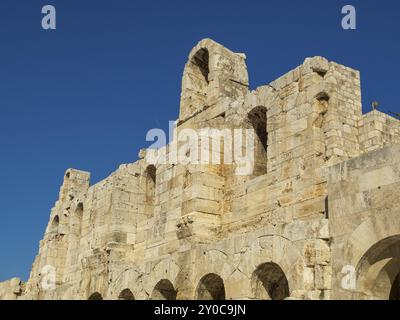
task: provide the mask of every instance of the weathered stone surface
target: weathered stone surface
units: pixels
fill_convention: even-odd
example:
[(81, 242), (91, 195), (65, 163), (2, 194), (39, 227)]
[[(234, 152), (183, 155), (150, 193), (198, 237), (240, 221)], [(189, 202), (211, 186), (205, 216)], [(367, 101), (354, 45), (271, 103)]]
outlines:
[[(204, 39), (191, 52), (183, 74), (180, 113), (174, 140), (158, 151), (160, 158), (154, 162), (149, 161), (150, 150), (140, 150), (138, 162), (121, 166), (107, 178), (94, 185), (89, 185), (90, 173), (69, 168), (66, 174), (27, 283), (14, 279), (0, 283), (0, 299), (307, 299), (399, 298), (397, 287), (400, 268), (400, 217), (398, 192), (400, 185), (400, 140), (400, 122), (376, 110), (362, 116), (359, 72), (320, 57), (307, 58), (302, 65), (269, 84), (250, 91), (244, 55), (232, 52), (210, 39)], [(254, 144), (240, 151), (252, 151), (254, 156), (250, 172), (244, 175), (239, 173), (249, 164), (237, 158), (225, 162), (234, 155), (224, 134), (224, 148), (213, 149), (222, 140), (215, 129), (230, 133), (235, 144), (243, 134), (233, 129), (251, 129), (255, 134)], [(225, 159), (219, 163), (192, 163), (199, 141), (185, 144), (176, 137), (194, 128), (200, 138), (210, 140), (200, 151), (209, 159)], [(351, 271), (355, 271), (356, 287), (342, 285), (352, 283)], [(187, 163), (178, 162), (178, 154), (187, 156)]]

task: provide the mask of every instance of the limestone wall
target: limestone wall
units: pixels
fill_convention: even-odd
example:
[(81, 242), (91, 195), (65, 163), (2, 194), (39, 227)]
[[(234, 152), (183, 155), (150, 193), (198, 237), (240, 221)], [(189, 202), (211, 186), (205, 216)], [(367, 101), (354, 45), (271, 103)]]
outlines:
[[(30, 299), (176, 299), (286, 299), (324, 299), (361, 296), (341, 290), (338, 286), (340, 267), (347, 258), (343, 244), (362, 221), (356, 220), (357, 199), (366, 200), (357, 192), (357, 182), (373, 190), (378, 183), (384, 193), (382, 179), (397, 177), (394, 167), (397, 147), (370, 151), (399, 141), (399, 122), (376, 111), (362, 116), (359, 72), (319, 57), (307, 58), (302, 65), (269, 84), (250, 92), (244, 54), (235, 53), (206, 38), (191, 51), (183, 76), (180, 114), (174, 140), (159, 151), (159, 161), (151, 164), (143, 151), (138, 162), (121, 166), (107, 178), (94, 185), (89, 185), (90, 173), (72, 169), (67, 170), (58, 200), (51, 212), (50, 219), (23, 296)], [(187, 144), (177, 138), (191, 128), (210, 143), (204, 150), (208, 157), (230, 157), (226, 138), (221, 149), (217, 151), (211, 146), (221, 141), (220, 132), (231, 133), (236, 129), (252, 129), (255, 133), (255, 143), (242, 151), (254, 151), (253, 171), (247, 175), (238, 174), (244, 165), (238, 158), (229, 163), (183, 163), (173, 160), (182, 151), (191, 158), (199, 141)], [(360, 203), (369, 212), (373, 207), (372, 201)], [(397, 185), (390, 185), (386, 192), (392, 192)], [(233, 133), (232, 140), (237, 142), (239, 134)], [(0, 292), (10, 291), (4, 283)], [(376, 166), (386, 167), (383, 171), (376, 171)], [(351, 185), (346, 182), (349, 177), (354, 180)], [(208, 135), (204, 128), (215, 131)]]
[[(332, 255), (334, 280), (333, 285), (335, 294), (334, 298), (356, 299), (365, 298), (371, 298), (388, 299), (392, 284), (398, 273), (399, 246), (398, 237), (400, 233), (400, 222), (398, 194), (400, 183), (400, 145), (394, 145), (368, 153), (362, 156), (337, 165), (330, 168), (328, 189), (329, 195), (329, 224), (332, 240)], [(342, 286), (343, 270), (346, 266), (354, 267), (357, 275), (356, 287), (346, 291)], [(389, 270), (394, 261), (398, 265), (393, 271)]]
[(378, 149), (388, 145), (400, 143), (400, 121), (377, 110), (375, 110), (366, 114), (359, 120), (359, 124), (360, 132), (359, 139), (362, 150), (366, 152)]
[(4, 282), (0, 282), (0, 300), (16, 300), (20, 299), (23, 294), (25, 290), (25, 283), (24, 283), (18, 278), (13, 278), (9, 280)]

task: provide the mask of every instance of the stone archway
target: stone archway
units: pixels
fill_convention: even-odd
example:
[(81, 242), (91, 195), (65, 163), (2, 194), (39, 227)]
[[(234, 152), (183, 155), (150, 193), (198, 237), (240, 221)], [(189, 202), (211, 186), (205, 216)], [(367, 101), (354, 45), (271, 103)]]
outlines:
[(258, 176), (263, 175), (267, 173), (267, 161), (268, 157), (267, 153), (268, 143), (267, 120), (267, 108), (263, 106), (259, 106), (252, 109), (247, 115), (247, 121), (249, 122), (249, 126), (254, 130), (254, 170), (253, 175)]
[(201, 46), (191, 53), (189, 60), (185, 67), (182, 85), (181, 106), (180, 119), (193, 115), (196, 111), (200, 110), (209, 104), (208, 89), (212, 73), (210, 69), (210, 54), (209, 49), (205, 46)]
[[(353, 231), (344, 247), (344, 259), (345, 263), (355, 269), (356, 273), (355, 275), (356, 285), (354, 289), (344, 291), (348, 298), (357, 299), (375, 299), (384, 300), (397, 298), (396, 280), (400, 270), (400, 216), (397, 210), (385, 210), (379, 214), (373, 215), (362, 223)], [(344, 266), (339, 266), (339, 270)]]
[(210, 273), (201, 278), (198, 285), (196, 295), (196, 300), (224, 300), (226, 299), (224, 282), (221, 277), (214, 273)]
[(198, 89), (201, 89), (209, 84), (209, 74), (210, 73), (209, 66), (209, 52), (207, 48), (200, 48), (196, 53), (191, 60), (192, 67), (192, 71), (198, 80), (196, 84), (198, 85)]
[(150, 216), (154, 214), (154, 210), (156, 194), (156, 184), (157, 170), (155, 166), (153, 165), (149, 165), (145, 170), (144, 174), (145, 180), (145, 213)]
[(169, 280), (165, 279), (163, 279), (158, 282), (154, 288), (150, 298), (152, 300), (176, 300), (177, 295), (177, 291), (175, 290), (173, 285)]
[(53, 219), (50, 226), (50, 232), (57, 233), (58, 231), (59, 226), (60, 222), (59, 216), (57, 214)]
[(272, 262), (268, 262), (260, 265), (254, 272), (252, 276), (251, 285), (254, 297), (257, 299), (268, 300), (283, 300), (289, 297), (289, 288), (288, 281), (285, 274), (278, 264)]
[(361, 298), (388, 300), (400, 300), (400, 288), (399, 284), (400, 266), (400, 234), (383, 239), (376, 243), (367, 250), (360, 260), (357, 266), (357, 291)]
[[(287, 239), (276, 235), (265, 235), (260, 237), (243, 247), (241, 258), (238, 268), (248, 277), (247, 286), (244, 282), (242, 287), (247, 287), (242, 297), (248, 297), (254, 299), (270, 299), (274, 300), (285, 299), (290, 297), (297, 298), (301, 298), (304, 291), (305, 282), (304, 269), (305, 264), (302, 254), (294, 243)], [(280, 289), (273, 289), (279, 284)], [(268, 288), (272, 293), (268, 295)]]
[(102, 295), (98, 292), (94, 292), (96, 293), (91, 294), (88, 299), (89, 300), (103, 300), (103, 299)]
[(118, 300), (135, 300), (135, 298), (131, 290), (127, 288), (127, 289), (122, 290), (118, 297)]
[(234, 98), (243, 97), (248, 93), (248, 75), (245, 60), (245, 55), (235, 53), (210, 39), (202, 39), (190, 52), (183, 74), (180, 107), (179, 122), (185, 121), (205, 109), (213, 105), (219, 100), (224, 97)]

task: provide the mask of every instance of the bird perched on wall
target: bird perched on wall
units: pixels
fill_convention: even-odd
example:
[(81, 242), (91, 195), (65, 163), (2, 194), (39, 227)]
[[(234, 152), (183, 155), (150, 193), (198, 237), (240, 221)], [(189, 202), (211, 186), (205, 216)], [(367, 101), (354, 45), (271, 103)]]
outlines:
[(373, 101), (372, 104), (372, 110), (377, 110), (379, 106), (379, 102), (375, 101)]

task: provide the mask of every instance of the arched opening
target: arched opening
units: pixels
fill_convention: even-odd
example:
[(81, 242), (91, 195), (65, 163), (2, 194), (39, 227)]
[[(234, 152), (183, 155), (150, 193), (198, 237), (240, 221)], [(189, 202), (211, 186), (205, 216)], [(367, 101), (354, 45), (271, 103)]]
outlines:
[(135, 300), (134, 296), (131, 290), (127, 288), (127, 289), (122, 290), (118, 297), (119, 300)]
[(319, 103), (325, 103), (329, 102), (330, 98), (330, 96), (325, 92), (320, 92), (320, 93), (316, 95), (316, 98)]
[(248, 114), (248, 120), (251, 125), (251, 127), (254, 131), (254, 139), (255, 137), (254, 146), (254, 168), (253, 175), (258, 176), (263, 175), (267, 173), (267, 150), (268, 144), (267, 121), (267, 108), (260, 106), (251, 110)]
[(172, 283), (168, 280), (164, 279), (160, 281), (159, 281), (153, 290), (152, 294), (151, 295), (151, 300), (176, 300), (177, 292), (174, 288)]
[(57, 214), (53, 219), (51, 223), (50, 230), (50, 232), (58, 232), (59, 223), (60, 221), (59, 222), (59, 217)]
[(156, 168), (154, 165), (150, 165), (146, 168), (145, 173), (145, 182), (146, 184), (145, 189), (146, 187), (145, 194), (145, 206), (146, 214), (152, 215), (154, 212), (155, 199), (156, 177)]
[(193, 54), (187, 64), (186, 64), (182, 82), (181, 106), (180, 113), (180, 120), (184, 120), (207, 107), (210, 103), (209, 98), (209, 84), (211, 79), (210, 64), (210, 56), (208, 48), (201, 48)]
[(382, 240), (373, 245), (363, 256), (357, 266), (357, 285), (356, 290), (360, 296), (359, 298), (377, 299), (384, 300), (400, 300), (400, 285), (399, 281), (400, 267), (400, 235), (396, 235)]
[(83, 203), (80, 202), (77, 206), (76, 211), (77, 214), (81, 216), (82, 216), (83, 212)]
[(75, 235), (80, 236), (81, 234), (82, 225), (83, 211), (83, 203), (79, 203), (76, 208), (75, 213), (72, 220), (73, 221), (72, 226), (73, 224), (73, 230), (72, 230)]
[(89, 296), (88, 300), (103, 300), (103, 298), (101, 294), (97, 292), (93, 293), (93, 294)]
[(223, 281), (221, 277), (216, 274), (208, 274), (203, 277), (200, 281), (197, 290), (197, 300), (225, 300), (225, 289)]
[(209, 83), (209, 53), (207, 49), (203, 48), (202, 47), (193, 57), (192, 62), (194, 66), (193, 71), (196, 76), (200, 79), (204, 81), (203, 86)]
[(276, 264), (271, 262), (269, 263), (265, 263), (259, 266), (254, 272), (252, 278), (252, 288), (255, 299), (266, 300), (283, 300), (289, 297), (289, 288), (288, 281), (282, 269)]

